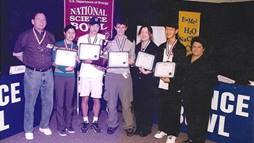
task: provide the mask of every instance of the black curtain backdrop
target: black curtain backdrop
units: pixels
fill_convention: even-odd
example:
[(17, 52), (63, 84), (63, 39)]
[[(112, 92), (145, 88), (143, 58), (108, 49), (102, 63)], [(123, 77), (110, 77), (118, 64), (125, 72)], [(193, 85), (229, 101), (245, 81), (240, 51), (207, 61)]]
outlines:
[[(218, 73), (232, 78), (241, 84), (246, 84), (249, 79), (254, 80), (254, 47), (252, 43), (254, 40), (254, 19), (253, 15), (254, 11), (254, 2), (228, 3), (217, 4), (196, 2), (186, 2), (175, 0), (115, 0), (115, 17), (119, 16), (128, 18), (129, 27), (127, 33), (128, 37), (133, 41), (136, 37), (136, 26), (142, 24), (157, 25), (161, 25), (166, 21), (176, 17), (179, 10), (194, 11), (201, 12), (201, 27), (200, 36), (204, 37), (208, 42), (208, 46), (207, 48), (211, 53), (211, 59), (213, 60)], [(63, 0), (1, 0), (1, 65), (2, 75), (8, 74), (9, 66), (19, 64), (19, 61), (12, 57), (12, 51), (18, 35), (23, 31), (31, 27), (31, 18), (34, 13), (40, 11), (45, 12), (48, 21), (47, 30), (51, 31), (55, 36), (57, 40), (63, 39)]]
[(3, 1), (0, 1), (0, 10), (1, 14), (0, 19), (0, 40), (1, 44), (0, 51), (0, 76), (2, 73), (3, 67), (4, 61), (3, 63), (4, 59), (3, 61), (4, 57), (4, 53), (3, 55), (4, 51), (4, 47), (6, 46), (4, 46), (5, 42), (3, 42), (4, 40), (4, 36), (3, 29), (5, 28), (3, 28), (5, 24), (4, 25), (5, 20), (3, 16), (2, 15), (6, 14), (3, 12), (5, 12), (3, 8), (4, 8), (3, 3)]

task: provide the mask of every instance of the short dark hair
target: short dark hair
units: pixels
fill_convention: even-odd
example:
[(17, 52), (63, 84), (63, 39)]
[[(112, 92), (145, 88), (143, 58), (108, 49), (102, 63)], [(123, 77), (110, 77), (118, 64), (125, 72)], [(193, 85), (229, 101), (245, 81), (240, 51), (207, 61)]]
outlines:
[(167, 19), (164, 24), (164, 27), (172, 27), (176, 29), (178, 29), (178, 18), (174, 17)]
[(37, 12), (36, 12), (32, 15), (32, 19), (36, 19), (34, 18), (39, 14), (43, 14), (46, 18), (46, 14), (44, 12), (40, 11)]
[(70, 29), (73, 29), (75, 32), (76, 30), (75, 26), (74, 26), (70, 24), (69, 24), (65, 26), (64, 31), (65, 32), (66, 32)]
[(128, 19), (122, 18), (118, 18), (120, 17), (116, 18), (116, 19), (114, 22), (115, 27), (118, 23), (119, 24), (123, 25), (128, 26)]
[(91, 19), (90, 17), (89, 24), (89, 25), (93, 25), (97, 24), (100, 25), (101, 23), (101, 19), (99, 17), (95, 16), (94, 15)]
[(171, 27), (177, 29), (178, 29), (178, 23), (167, 23), (169, 24), (165, 24), (164, 27), (166, 28), (167, 27)]
[(193, 36), (191, 43), (191, 49), (194, 42), (196, 42), (201, 43), (204, 49), (206, 49), (207, 44), (205, 40), (198, 36), (194, 37)]

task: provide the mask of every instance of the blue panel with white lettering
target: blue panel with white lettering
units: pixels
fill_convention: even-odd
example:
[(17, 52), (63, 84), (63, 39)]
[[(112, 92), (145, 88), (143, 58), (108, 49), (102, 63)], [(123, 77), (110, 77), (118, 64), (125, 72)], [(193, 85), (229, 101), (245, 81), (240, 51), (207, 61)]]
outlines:
[[(215, 87), (214, 94), (212, 101), (210, 121), (208, 127), (208, 139), (215, 141), (219, 143), (254, 143), (254, 138), (253, 136), (254, 132), (254, 109), (254, 88), (250, 86), (244, 86), (232, 84), (233, 85), (220, 83)], [(23, 74), (18, 75), (6, 76), (1, 77), (0, 82), (0, 130), (1, 134), (0, 139), (2, 139), (15, 134), (19, 132), (23, 131), (23, 119), (24, 105), (23, 80)], [(40, 98), (38, 98), (35, 109), (35, 125), (38, 125), (40, 117)], [(183, 123), (183, 113), (184, 111), (182, 107), (181, 114), (181, 123)], [(186, 126), (182, 124), (182, 131), (186, 131)]]
[[(19, 74), (17, 75), (5, 76), (1, 76), (0, 79), (0, 130), (1, 134), (0, 139), (2, 139), (23, 131), (24, 103), (25, 102), (24, 97), (23, 78), (23, 74)], [(38, 125), (40, 116), (40, 111), (39, 102), (38, 100), (36, 105), (35, 112), (35, 125)]]
[(23, 76), (17, 75), (18, 76), (13, 76), (10, 78), (9, 76), (5, 76), (1, 77), (0, 84), (0, 108), (1, 106), (0, 113), (0, 130), (1, 134), (0, 139), (4, 138), (20, 131), (23, 129), (23, 115), (24, 103), (20, 101), (24, 100), (23, 93)]
[(213, 99), (212, 98), (211, 114), (208, 129), (209, 134), (208, 139), (221, 143), (254, 143), (253, 136), (254, 124), (253, 120), (254, 110), (254, 99), (253, 101), (254, 93), (254, 88), (249, 86), (244, 86), (232, 84), (233, 85), (220, 83), (215, 87)]
[[(254, 117), (253, 119), (254, 113), (254, 87), (248, 86), (244, 86), (233, 84), (229, 84), (219, 83), (214, 89), (214, 94), (212, 99), (210, 119), (208, 125), (208, 139), (220, 143), (254, 143)], [(181, 131), (187, 132), (186, 121), (184, 117), (184, 109), (182, 106), (181, 111), (181, 116), (180, 120), (181, 124)]]

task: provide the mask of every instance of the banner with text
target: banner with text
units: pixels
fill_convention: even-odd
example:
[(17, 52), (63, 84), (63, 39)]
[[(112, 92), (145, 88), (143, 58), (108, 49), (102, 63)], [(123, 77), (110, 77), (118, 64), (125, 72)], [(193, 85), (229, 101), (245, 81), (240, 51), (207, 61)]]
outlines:
[(193, 37), (198, 36), (199, 36), (200, 26), (200, 19), (201, 13), (197, 12), (181, 11), (179, 11), (179, 33), (178, 31), (179, 38), (182, 44), (186, 47), (187, 53), (188, 54), (192, 53), (191, 52), (190, 49), (191, 45), (191, 41)]
[(112, 35), (113, 26), (114, 6), (114, 0), (64, 0), (64, 25), (71, 24), (76, 27), (77, 31), (76, 32), (76, 36), (77, 38), (82, 35), (88, 33), (88, 23), (91, 17), (96, 16), (101, 19), (101, 25), (100, 32), (106, 35), (106, 34), (110, 34), (111, 37)]
[[(24, 93), (23, 78), (23, 74), (18, 74), (16, 75), (4, 76), (0, 76), (0, 140), (1, 140), (8, 137), (23, 131), (24, 105)], [(41, 115), (41, 107), (40, 98), (38, 95), (38, 99), (35, 106), (34, 117), (34, 126), (36, 126), (39, 124)]]
[(228, 84), (220, 83), (215, 89), (212, 101), (211, 110), (211, 114), (208, 129), (209, 134), (208, 138), (215, 141), (219, 143), (254, 143), (254, 123), (253, 119), (254, 113), (254, 88), (250, 86), (246, 86), (233, 84)]
[[(208, 139), (220, 143), (253, 143), (254, 139), (254, 121), (254, 88), (249, 86), (245, 86), (230, 84), (219, 83), (215, 88), (211, 107), (211, 113), (210, 120), (208, 126)], [(23, 80), (23, 74), (22, 74), (0, 77), (0, 140), (23, 131), (24, 105), (25, 99), (24, 101)], [(39, 124), (41, 113), (41, 104), (39, 96), (34, 111), (35, 122), (35, 126)], [(186, 132), (186, 121), (183, 115), (184, 111), (182, 107), (180, 123), (181, 121), (183, 128)]]
[[(254, 124), (253, 120), (254, 112), (254, 88), (249, 86), (245, 86), (230, 84), (220, 83), (215, 87), (211, 105), (211, 112), (207, 130), (208, 134), (208, 139), (220, 143), (254, 143)], [(184, 109), (182, 106), (181, 115), (181, 125), (182, 131), (186, 132), (186, 126), (187, 122), (184, 116)]]

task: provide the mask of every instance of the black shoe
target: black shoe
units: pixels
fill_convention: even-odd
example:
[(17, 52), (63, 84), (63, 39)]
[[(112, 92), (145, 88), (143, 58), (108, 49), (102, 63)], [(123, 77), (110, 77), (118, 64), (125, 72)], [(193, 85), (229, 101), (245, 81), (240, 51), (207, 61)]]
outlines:
[(140, 131), (139, 134), (140, 137), (144, 137), (148, 136), (151, 132), (149, 131)]
[(126, 133), (127, 136), (130, 137), (134, 135), (134, 128), (128, 128), (130, 129), (125, 129)]
[(110, 135), (114, 133), (118, 127), (118, 126), (114, 127), (108, 127), (107, 130), (107, 134), (111, 134)]
[(82, 123), (81, 131), (82, 133), (86, 133), (88, 131), (89, 127), (89, 123), (85, 122)]
[(70, 127), (66, 128), (66, 130), (67, 132), (73, 134), (71, 133), (75, 133), (75, 129), (74, 131), (73, 127)]
[(134, 135), (139, 135), (141, 131), (140, 129), (136, 129), (134, 133)]
[(91, 128), (97, 133), (100, 133), (101, 131), (100, 126), (99, 128), (98, 122), (94, 122), (91, 124)]
[(188, 139), (182, 142), (183, 143), (192, 143), (192, 140)]

